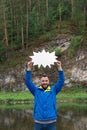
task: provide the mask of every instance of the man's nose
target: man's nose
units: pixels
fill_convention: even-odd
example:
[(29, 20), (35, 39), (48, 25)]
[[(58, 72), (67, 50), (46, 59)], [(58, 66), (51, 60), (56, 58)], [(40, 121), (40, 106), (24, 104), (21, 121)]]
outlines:
[(47, 84), (47, 82), (42, 82), (45, 84)]

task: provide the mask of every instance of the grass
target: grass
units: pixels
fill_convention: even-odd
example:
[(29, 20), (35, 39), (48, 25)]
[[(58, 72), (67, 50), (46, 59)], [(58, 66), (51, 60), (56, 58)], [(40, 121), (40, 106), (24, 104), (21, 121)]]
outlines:
[[(72, 110), (70, 109), (77, 111), (84, 111), (84, 113), (87, 109), (87, 95), (86, 88), (80, 87), (74, 87), (72, 88), (63, 88), (61, 92), (57, 95), (57, 107), (59, 110), (59, 111), (63, 110), (61, 111), (65, 110), (63, 111), (68, 110)], [(33, 106), (34, 108), (33, 101), (34, 97), (33, 96), (30, 92), (18, 91), (20, 92), (0, 92), (0, 109), (5, 109), (3, 108), (8, 109), (28, 109), (33, 111)], [(27, 101), (32, 101), (30, 102), (25, 102)]]
[(8, 109), (26, 109), (24, 108), (31, 110), (33, 110), (33, 104), (9, 104), (11, 105), (7, 104), (1, 104), (0, 107), (0, 109), (5, 109), (3, 108)]
[(87, 100), (87, 93), (71, 93), (73, 94), (69, 93), (71, 94), (67, 93), (62, 93), (58, 95), (57, 98), (57, 99), (62, 100), (77, 100), (75, 101), (79, 100), (83, 101), (81, 100)]
[(0, 100), (6, 101), (7, 100), (14, 100), (12, 101), (17, 100), (33, 100), (33, 96), (28, 92), (23, 92), (19, 91), (21, 92), (0, 92)]
[(87, 89), (81, 86), (80, 87), (76, 86), (77, 87), (68, 88), (70, 89), (66, 88), (62, 88), (64, 89), (58, 94), (57, 99), (62, 100), (68, 100), (79, 101), (80, 100), (81, 101), (86, 100), (87, 102), (87, 91), (86, 93)]
[[(87, 95), (86, 88), (80, 87), (76, 87), (69, 89), (63, 88), (63, 89), (57, 96), (57, 100), (65, 100), (72, 101), (70, 100), (75, 101), (86, 101), (87, 103)], [(4, 101), (33, 101), (34, 97), (33, 96), (30, 92), (19, 91), (17, 92), (0, 92), (0, 101), (6, 102)]]
[[(85, 113), (87, 110), (87, 104), (85, 103), (77, 103), (75, 102), (71, 103), (73, 102), (65, 103), (64, 102), (62, 103), (58, 102), (57, 105), (57, 107), (58, 111), (62, 111), (63, 112), (64, 111), (73, 110), (77, 112), (80, 112), (78, 111)], [(16, 109), (21, 110), (26, 109), (31, 110), (32, 113), (33, 111), (33, 107), (34, 107), (33, 103), (29, 104), (0, 104), (0, 109)]]

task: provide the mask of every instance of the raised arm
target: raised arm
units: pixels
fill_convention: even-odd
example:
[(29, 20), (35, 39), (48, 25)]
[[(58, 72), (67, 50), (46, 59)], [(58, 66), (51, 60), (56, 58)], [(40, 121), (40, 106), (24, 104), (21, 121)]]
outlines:
[(32, 74), (31, 70), (33, 66), (33, 62), (31, 60), (29, 63), (28, 61), (27, 68), (25, 78), (25, 82), (28, 88), (33, 95), (35, 94), (36, 88), (36, 87), (32, 81)]
[(59, 61), (57, 61), (56, 64), (57, 64), (58, 72), (58, 79), (56, 83), (53, 88), (54, 89), (55, 89), (56, 94), (61, 90), (64, 84), (64, 72), (62, 68), (61, 62)]

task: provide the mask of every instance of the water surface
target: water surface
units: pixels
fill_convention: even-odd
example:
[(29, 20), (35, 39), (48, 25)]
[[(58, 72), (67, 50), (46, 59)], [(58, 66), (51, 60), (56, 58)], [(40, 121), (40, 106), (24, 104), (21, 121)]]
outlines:
[[(87, 130), (87, 105), (85, 104), (78, 104), (80, 105), (76, 104), (72, 105), (71, 104), (69, 105), (62, 103), (62, 106), (60, 103), (58, 113), (59, 113), (59, 117), (57, 121), (57, 130)], [(12, 108), (12, 106), (8, 108), (6, 108), (0, 107), (0, 130), (33, 130), (33, 123), (32, 114), (32, 110), (30, 110), (25, 104), (25, 108), (21, 108), (23, 107), (21, 105), (20, 108)]]

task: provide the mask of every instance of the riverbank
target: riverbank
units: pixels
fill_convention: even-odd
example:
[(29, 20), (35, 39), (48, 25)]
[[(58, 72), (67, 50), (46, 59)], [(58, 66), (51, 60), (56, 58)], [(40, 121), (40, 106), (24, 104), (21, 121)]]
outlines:
[[(33, 99), (34, 99), (33, 95), (28, 91), (27, 92), (21, 91), (17, 91), (19, 92), (0, 92), (0, 104), (22, 104), (33, 103)], [(87, 93), (86, 88), (81, 87), (77, 88), (79, 87), (74, 88), (76, 87), (69, 89), (63, 88), (63, 89), (57, 96), (57, 101), (60, 102), (87, 102)]]

